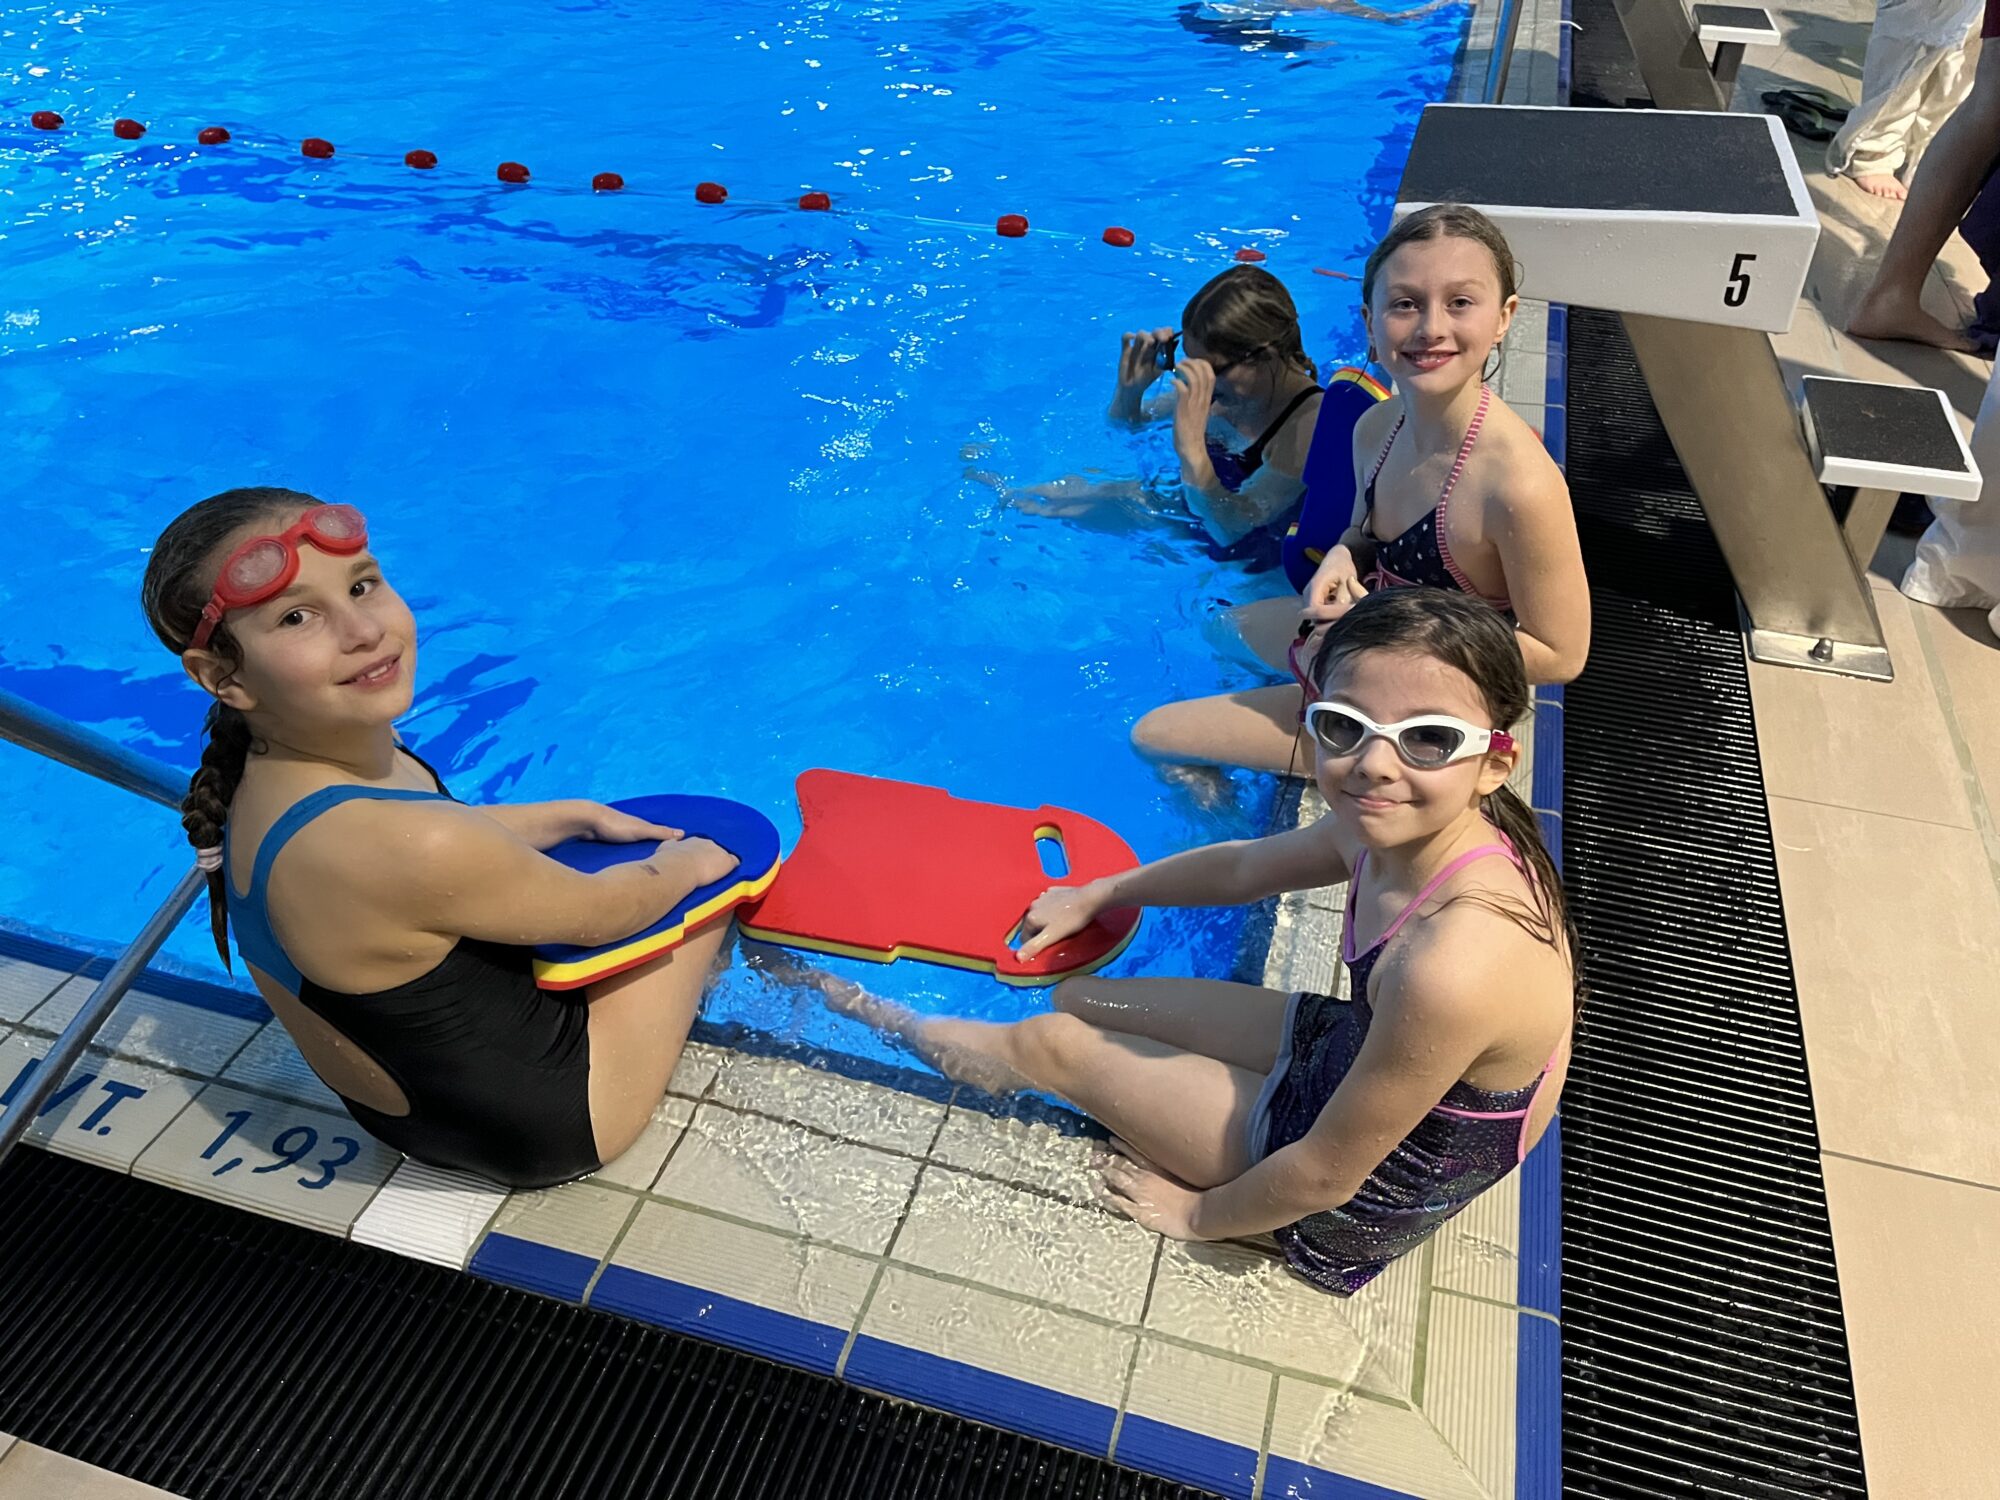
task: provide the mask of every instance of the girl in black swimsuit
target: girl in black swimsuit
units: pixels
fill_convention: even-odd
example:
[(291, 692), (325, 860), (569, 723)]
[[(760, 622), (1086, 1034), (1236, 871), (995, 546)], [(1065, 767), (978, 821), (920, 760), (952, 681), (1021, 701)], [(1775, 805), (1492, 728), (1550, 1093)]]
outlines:
[[(208, 873), (213, 930), (226, 965), (229, 920), (250, 975), (309, 1063), (369, 1132), (415, 1159), (519, 1188), (545, 1186), (591, 1172), (635, 1141), (665, 1090), (729, 923), (716, 922), (655, 962), (567, 994), (539, 990), (530, 967), (534, 943), (601, 944), (641, 929), (736, 863), (718, 846), (586, 801), (472, 808), (453, 800), (431, 768), (400, 746), (393, 724), (411, 705), (417, 654), (414, 621), (373, 558), (360, 512), (284, 489), (239, 489), (213, 497), (176, 518), (153, 547), (142, 597), (153, 630), (212, 699), (206, 748), (183, 805), (183, 823)], [(577, 836), (660, 844), (654, 856), (589, 876), (575, 873), (538, 852)]]

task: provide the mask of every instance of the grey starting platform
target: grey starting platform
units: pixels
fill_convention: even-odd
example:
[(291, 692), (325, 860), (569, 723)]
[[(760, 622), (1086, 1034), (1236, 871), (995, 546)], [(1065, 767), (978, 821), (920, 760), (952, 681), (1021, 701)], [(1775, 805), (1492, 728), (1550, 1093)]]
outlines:
[(1536, 298), (1774, 332), (1788, 328), (1811, 261), (1820, 226), (1800, 169), (1776, 117), (1699, 112), (1591, 110), (1432, 104), (1422, 114), (1398, 193), (1397, 216), (1436, 202), (1462, 202), (1478, 207), (1502, 227), (1524, 269), (1523, 292)]
[[(1839, 381), (1811, 381), (1803, 423), (1767, 335), (1790, 327), (1821, 227), (1792, 149), (1775, 117), (1694, 110), (1578, 110), (1433, 104), (1422, 115), (1398, 194), (1397, 218), (1442, 201), (1475, 205), (1502, 227), (1519, 262), (1524, 295), (1620, 312), (1649, 390), (1732, 571), (1749, 623), (1749, 650), (1760, 660), (1884, 679), (1894, 674), (1864, 574), (1897, 493), (1906, 489), (1954, 497), (1977, 496), (1980, 478), (1940, 392)], [(1845, 523), (1836, 519), (1822, 483), (1859, 487)]]

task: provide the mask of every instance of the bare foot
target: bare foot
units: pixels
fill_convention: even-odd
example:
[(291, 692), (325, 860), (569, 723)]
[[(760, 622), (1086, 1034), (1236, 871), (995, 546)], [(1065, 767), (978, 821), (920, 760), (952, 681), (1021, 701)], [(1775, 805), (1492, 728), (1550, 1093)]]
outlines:
[(1976, 352), (1976, 343), (1964, 330), (1952, 328), (1925, 312), (1912, 301), (1882, 294), (1879, 288), (1871, 288), (1856, 307), (1847, 324), (1847, 332), (1856, 338), (1913, 342), (1966, 353)]
[(1902, 201), (1907, 199), (1908, 193), (1903, 183), (1894, 174), (1874, 173), (1853, 173), (1851, 179), (1855, 185), (1868, 194), (1891, 201)]
[(853, 983), (836, 980), (820, 987), (830, 1010), (860, 1021), (903, 1043), (943, 1075), (996, 1096), (1035, 1088), (1034, 1084), (1007, 1064), (999, 1054), (1007, 1028), (1003, 1025), (942, 1017), (926, 1017), (908, 1007), (872, 994)]

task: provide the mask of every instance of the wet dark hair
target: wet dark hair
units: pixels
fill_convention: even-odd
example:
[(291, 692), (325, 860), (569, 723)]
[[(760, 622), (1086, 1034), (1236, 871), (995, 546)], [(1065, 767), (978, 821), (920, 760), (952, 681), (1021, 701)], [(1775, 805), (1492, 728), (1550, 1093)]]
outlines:
[(1318, 380), (1317, 366), (1304, 352), (1296, 305), (1278, 277), (1254, 265), (1236, 265), (1212, 278), (1186, 303), (1181, 320), (1182, 332), (1199, 340), (1208, 357), (1219, 363), (1242, 362), (1269, 352)]
[(1448, 237), (1468, 239), (1481, 244), (1492, 257), (1500, 285), (1502, 303), (1518, 293), (1519, 267), (1502, 232), (1490, 218), (1470, 206), (1445, 202), (1416, 211), (1395, 224), (1372, 251), (1363, 267), (1362, 304), (1372, 308), (1372, 296), (1379, 268), (1398, 248), (1410, 243)]
[[(1426, 587), (1397, 587), (1368, 593), (1330, 626), (1312, 664), (1312, 679), (1321, 692), (1342, 664), (1365, 651), (1386, 650), (1432, 658), (1463, 673), (1480, 692), (1495, 728), (1518, 724), (1532, 705), (1522, 657), (1511, 623), (1488, 604), (1456, 592)], [(1572, 965), (1575, 1005), (1583, 1004), (1580, 942), (1557, 869), (1541, 835), (1536, 814), (1505, 783), (1482, 799), (1482, 813), (1510, 841), (1527, 867), (1536, 907), (1530, 914), (1511, 904), (1472, 896), (1542, 941), (1557, 944)]]
[[(245, 526), (269, 522), (275, 530), (297, 513), (320, 502), (310, 495), (273, 486), (232, 489), (202, 500), (174, 519), (156, 540), (141, 585), (141, 603), (149, 625), (168, 650), (180, 656), (187, 651), (214, 586), (221, 545)], [(211, 705), (205, 723), (206, 745), (181, 806), (181, 820), (189, 841), (198, 850), (220, 845), (231, 802), (255, 744), (250, 725), (241, 712), (218, 701)], [(228, 968), (226, 871), (219, 869), (208, 874), (212, 934), (224, 964)], [(225, 620), (213, 633), (206, 647), (232, 668), (241, 665), (241, 649)]]

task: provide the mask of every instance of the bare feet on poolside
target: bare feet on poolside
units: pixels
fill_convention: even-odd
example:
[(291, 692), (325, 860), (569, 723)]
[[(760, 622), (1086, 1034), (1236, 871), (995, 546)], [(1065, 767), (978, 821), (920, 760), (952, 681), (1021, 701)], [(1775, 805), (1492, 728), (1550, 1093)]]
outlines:
[(1894, 174), (1872, 173), (1849, 173), (1855, 185), (1868, 194), (1891, 201), (1905, 201), (1909, 191)]
[(869, 993), (861, 986), (829, 977), (831, 983), (820, 986), (828, 1008), (865, 1024), (908, 1045), (921, 1058), (946, 1076), (997, 1096), (1032, 1089), (1036, 1085), (1007, 1065), (985, 1041), (999, 1038), (1005, 1027), (991, 1023), (922, 1015), (908, 1007)]
[(1871, 288), (1857, 305), (1849, 319), (1846, 331), (1855, 338), (1913, 342), (1965, 353), (1976, 352), (1976, 342), (1964, 330), (1952, 328), (1925, 312), (1912, 301), (1905, 303), (1892, 296), (1886, 296), (1877, 288)]

